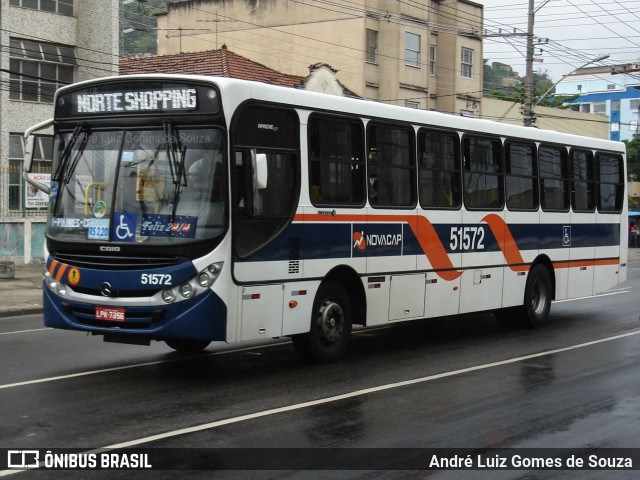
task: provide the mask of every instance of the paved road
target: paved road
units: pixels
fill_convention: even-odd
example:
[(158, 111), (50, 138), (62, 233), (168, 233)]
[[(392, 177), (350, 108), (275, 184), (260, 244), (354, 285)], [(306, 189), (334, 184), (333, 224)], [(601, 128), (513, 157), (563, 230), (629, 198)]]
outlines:
[[(619, 447), (640, 448), (640, 385), (637, 372), (640, 361), (639, 287), (640, 265), (633, 264), (625, 287), (601, 297), (553, 304), (553, 322), (539, 330), (504, 330), (487, 314), (409, 324), (357, 334), (347, 360), (336, 365), (310, 366), (301, 362), (287, 343), (238, 349), (216, 345), (203, 356), (180, 356), (158, 342), (149, 348), (110, 344), (79, 333), (44, 329), (38, 315), (0, 319), (0, 446), (6, 448), (77, 448), (83, 450), (129, 443), (133, 447), (304, 448), (288, 455), (306, 455), (311, 462), (317, 449), (343, 448), (546, 448)], [(423, 478), (427, 472), (414, 469), (409, 471), (315, 471), (189, 472), (187, 478)], [(430, 478), (604, 478), (636, 478), (637, 471), (597, 472), (447, 471), (429, 473)], [(30, 471), (10, 478), (130, 478), (127, 472), (60, 472)], [(175, 472), (137, 472), (135, 478), (183, 478)], [(399, 461), (397, 449), (389, 461)]]

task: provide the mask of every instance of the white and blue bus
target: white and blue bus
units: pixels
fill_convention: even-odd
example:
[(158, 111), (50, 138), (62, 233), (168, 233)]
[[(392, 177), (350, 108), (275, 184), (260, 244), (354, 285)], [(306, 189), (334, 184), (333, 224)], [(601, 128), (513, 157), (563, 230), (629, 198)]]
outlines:
[(552, 301), (590, 296), (616, 286), (627, 278), (626, 163), (623, 143), (558, 133), (224, 78), (174, 75), (133, 75), (88, 81), (61, 88), (54, 97), (55, 117), (26, 131), (25, 172), (30, 170), (35, 132), (53, 126), (54, 146), (50, 186), (27, 179), (50, 195), (45, 257), (44, 317), (46, 326), (90, 332), (111, 341), (144, 344), (159, 340), (180, 351), (202, 351), (211, 341), (240, 342), (291, 336), (298, 352), (309, 361), (327, 362), (339, 359), (347, 349), (353, 325), (378, 326), (402, 321), (493, 310), (501, 321), (538, 326), (548, 318)]

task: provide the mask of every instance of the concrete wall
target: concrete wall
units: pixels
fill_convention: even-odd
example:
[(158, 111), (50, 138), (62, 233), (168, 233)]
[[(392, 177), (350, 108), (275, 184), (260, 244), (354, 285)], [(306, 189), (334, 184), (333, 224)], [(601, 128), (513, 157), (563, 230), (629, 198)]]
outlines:
[[(537, 128), (553, 130), (561, 132), (605, 139), (609, 139), (609, 125), (607, 116), (583, 113), (560, 109), (539, 106), (534, 109), (537, 117), (535, 124)], [(523, 125), (523, 120), (521, 112), (521, 104), (489, 98), (484, 98), (482, 104), (481, 118), (497, 121), (502, 118), (501, 123), (517, 125)]]
[[(332, 8), (287, 0), (187, 0), (170, 4), (168, 13), (158, 16), (158, 55), (216, 49), (225, 44), (231, 51), (284, 73), (307, 76), (309, 64), (325, 63), (337, 70), (337, 78), (347, 89), (364, 98), (403, 105), (407, 99), (418, 103), (420, 108), (454, 112), (469, 108), (467, 95), (473, 95), (479, 101), (482, 88), (482, 43), (479, 37), (471, 35), (472, 31), (480, 32), (482, 25), (482, 5), (464, 0), (449, 2), (429, 2), (428, 9), (420, 2), (394, 2), (379, 0), (353, 0), (343, 5), (337, 3)], [(420, 63), (418, 67), (405, 65), (405, 35), (407, 31), (420, 36)], [(475, 51), (476, 72), (472, 80), (463, 79), (460, 75), (460, 49), (463, 44)], [(366, 62), (366, 29), (378, 31), (378, 60), (376, 64)], [(429, 47), (433, 43), (439, 48), (437, 76), (429, 75)]]
[[(41, 42), (75, 46), (78, 65), (74, 72), (75, 81), (117, 74), (119, 39), (119, 0), (75, 0), (74, 17), (67, 16), (26, 8), (11, 6), (8, 0), (3, 0), (0, 5), (0, 41), (4, 47), (0, 53), (0, 80), (5, 86), (9, 85), (9, 73), (10, 68), (9, 51), (10, 38), (31, 39)], [(28, 263), (42, 258), (46, 217), (43, 212), (21, 212), (9, 211), (8, 190), (9, 176), (18, 174), (9, 170), (9, 134), (22, 134), (30, 126), (52, 117), (54, 105), (46, 103), (18, 101), (9, 99), (8, 88), (0, 89), (0, 259), (13, 260), (17, 263)]]

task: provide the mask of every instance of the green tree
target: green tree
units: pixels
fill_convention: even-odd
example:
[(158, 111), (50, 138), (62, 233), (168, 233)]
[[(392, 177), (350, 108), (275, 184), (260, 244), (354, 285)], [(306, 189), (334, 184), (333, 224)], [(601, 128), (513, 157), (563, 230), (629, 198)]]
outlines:
[(489, 96), (498, 98), (502, 95), (509, 91), (510, 87), (506, 85), (506, 79), (510, 79), (517, 78), (511, 68), (505, 65), (497, 63), (490, 65), (488, 63), (488, 59), (484, 59), (483, 68), (483, 88), (484, 96)]
[(154, 14), (167, 10), (169, 1), (167, 0), (135, 0), (125, 4), (124, 0), (120, 0), (120, 56), (123, 57), (139, 54), (157, 54), (157, 21)]
[[(495, 67), (487, 65), (487, 60), (485, 60), (484, 69), (485, 78), (484, 87), (485, 96), (513, 102), (524, 102), (524, 96), (523, 79), (517, 75), (509, 76), (500, 75), (501, 67), (497, 72)], [(555, 89), (555, 83), (549, 76), (547, 70), (534, 72), (534, 80), (533, 103), (540, 102), (536, 105), (566, 109), (570, 107), (563, 104), (578, 97), (579, 95), (554, 97)], [(509, 86), (503, 86), (505, 77), (517, 80), (516, 84)]]
[(640, 135), (636, 134), (631, 140), (623, 140), (626, 146), (627, 152), (627, 181), (640, 181)]

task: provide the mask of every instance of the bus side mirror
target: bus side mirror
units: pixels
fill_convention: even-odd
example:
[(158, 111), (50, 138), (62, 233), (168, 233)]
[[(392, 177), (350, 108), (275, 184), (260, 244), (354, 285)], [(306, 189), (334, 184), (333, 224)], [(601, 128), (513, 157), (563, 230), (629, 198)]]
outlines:
[(35, 132), (41, 130), (48, 128), (53, 124), (53, 119), (50, 119), (33, 126), (25, 131), (24, 136), (25, 141), (23, 165), (23, 177), (25, 181), (47, 194), (51, 193), (50, 187), (44, 184), (32, 179), (29, 175), (32, 169), (35, 148)]
[(268, 180), (268, 169), (267, 158), (266, 154), (259, 154), (254, 150), (252, 150), (253, 183), (254, 187), (254, 191), (267, 188)]

